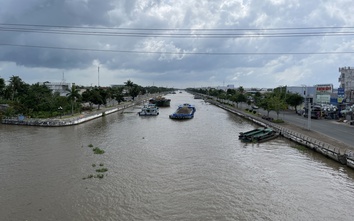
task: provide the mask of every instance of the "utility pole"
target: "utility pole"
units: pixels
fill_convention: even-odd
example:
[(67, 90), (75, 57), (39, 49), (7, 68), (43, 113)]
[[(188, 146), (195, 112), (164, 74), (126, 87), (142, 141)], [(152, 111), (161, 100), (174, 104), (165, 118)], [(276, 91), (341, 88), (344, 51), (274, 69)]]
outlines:
[(98, 65), (98, 88), (100, 86), (99, 79), (99, 69), (100, 69)]
[(308, 98), (308, 123), (307, 121), (308, 125), (307, 123), (307, 129), (310, 130), (311, 128), (311, 104), (309, 96)]

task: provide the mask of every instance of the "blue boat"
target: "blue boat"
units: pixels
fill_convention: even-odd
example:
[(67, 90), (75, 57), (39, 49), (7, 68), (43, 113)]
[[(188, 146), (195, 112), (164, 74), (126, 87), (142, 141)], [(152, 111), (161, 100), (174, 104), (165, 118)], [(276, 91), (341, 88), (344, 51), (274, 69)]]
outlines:
[(186, 104), (179, 105), (177, 109), (173, 114), (169, 115), (169, 118), (172, 119), (190, 119), (194, 117), (194, 114), (196, 110), (195, 106), (187, 103), (184, 103)]

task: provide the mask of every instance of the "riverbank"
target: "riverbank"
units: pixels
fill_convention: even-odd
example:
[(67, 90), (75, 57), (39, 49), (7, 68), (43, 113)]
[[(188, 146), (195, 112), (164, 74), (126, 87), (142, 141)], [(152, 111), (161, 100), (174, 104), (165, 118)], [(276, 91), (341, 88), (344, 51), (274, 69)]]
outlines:
[(96, 110), (83, 112), (79, 114), (72, 116), (62, 116), (60, 117), (43, 119), (35, 118), (16, 117), (10, 118), (3, 118), (1, 122), (3, 124), (19, 125), (26, 126), (33, 126), (52, 127), (71, 126), (76, 125), (111, 114), (134, 106), (141, 103), (146, 101), (144, 100), (139, 100), (134, 102), (125, 102), (121, 104), (113, 106), (107, 107), (102, 107)]
[(280, 133), (280, 135), (301, 145), (305, 146), (330, 158), (342, 164), (354, 169), (354, 147), (345, 144), (337, 140), (312, 130), (307, 130), (292, 124), (286, 123), (277, 124), (265, 119), (260, 116), (256, 114), (252, 114), (240, 109), (236, 108), (231, 105), (227, 104), (223, 104), (217, 101), (213, 100), (207, 100), (212, 104), (238, 115), (264, 127), (270, 127)]
[(51, 118), (41, 119), (43, 118), (28, 118), (21, 116), (18, 117), (4, 118), (1, 121), (2, 124), (6, 124), (26, 126), (35, 126), (50, 127), (71, 126), (76, 125), (102, 117), (106, 115), (114, 113), (140, 104), (144, 102), (148, 102), (148, 99), (152, 96), (158, 96), (156, 95), (145, 95), (138, 97), (133, 101), (124, 102), (119, 104), (108, 106), (106, 107), (104, 106), (99, 109), (94, 110), (90, 111), (86, 111), (76, 115), (72, 116), (63, 116)]

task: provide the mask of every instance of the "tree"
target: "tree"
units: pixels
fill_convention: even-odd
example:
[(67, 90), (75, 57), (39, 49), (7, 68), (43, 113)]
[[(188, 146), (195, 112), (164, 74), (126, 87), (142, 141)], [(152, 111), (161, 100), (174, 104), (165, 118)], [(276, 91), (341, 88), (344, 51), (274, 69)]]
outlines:
[(88, 102), (89, 102), (91, 111), (92, 109), (93, 104), (97, 105), (97, 109), (100, 109), (100, 106), (107, 103), (106, 102), (106, 101), (108, 94), (105, 90), (101, 88), (96, 87), (93, 89), (88, 89), (83, 93), (82, 98), (83, 96), (83, 101)]
[(102, 88), (98, 88), (99, 95), (101, 98), (100, 103), (99, 101), (98, 106), (99, 104), (98, 109), (100, 108), (100, 105), (105, 105), (107, 104), (107, 100), (109, 97), (109, 92), (108, 94), (107, 90), (105, 90)]
[(237, 92), (241, 93), (239, 94), (244, 94), (244, 90), (245, 91), (243, 87), (241, 85), (237, 90)]
[(5, 80), (2, 78), (0, 78), (0, 100), (2, 98), (4, 94), (5, 88), (6, 84), (5, 86)]
[(85, 89), (87, 90), (83, 92), (82, 95), (82, 101), (84, 102), (88, 102), (90, 107), (91, 112), (93, 108), (93, 100), (92, 96), (93, 96), (92, 90), (88, 89)]
[(304, 96), (303, 98), (300, 94), (296, 93), (288, 93), (286, 97), (286, 103), (290, 106), (295, 108), (295, 112), (297, 113), (297, 106), (303, 103), (304, 101)]
[(80, 99), (79, 88), (78, 90), (74, 84), (73, 84), (70, 90), (68, 88), (67, 91), (68, 93), (66, 95), (67, 99), (71, 101), (71, 113), (73, 116), (74, 112), (74, 103), (76, 103), (76, 100), (79, 99)]
[(257, 106), (261, 106), (259, 104), (262, 99), (262, 95), (258, 90), (254, 95), (253, 97), (254, 101), (254, 102)]
[(131, 87), (130, 94), (131, 95), (133, 100), (142, 92), (143, 88), (140, 86), (135, 84)]
[(119, 105), (120, 103), (120, 102), (124, 101), (123, 90), (123, 88), (121, 87), (114, 87), (116, 88), (112, 88), (112, 95), (111, 95), (113, 99), (115, 99), (118, 103)]
[(285, 110), (287, 107), (287, 105), (284, 99), (281, 98), (281, 96), (272, 94), (274, 95), (272, 97), (271, 95), (268, 99), (270, 110), (274, 110), (277, 114), (277, 119), (279, 119), (279, 114), (281, 110)]
[(17, 96), (17, 93), (20, 91), (24, 92), (22, 91), (26, 88), (23, 87), (25, 84), (19, 76), (14, 76), (10, 77), (10, 82), (8, 86), (9, 90), (11, 94), (11, 98), (12, 102)]
[(29, 110), (37, 111), (37, 112), (41, 111), (45, 111), (52, 112), (54, 108), (53, 95), (50, 89), (44, 85), (41, 85), (38, 83), (30, 86), (29, 87), (28, 93), (21, 99), (21, 103), (25, 105), (28, 109)]
[(258, 100), (257, 105), (261, 108), (262, 108), (267, 111), (267, 115), (269, 118), (269, 114), (272, 109), (271, 108), (270, 102), (269, 101), (271, 96), (269, 95), (271, 94), (265, 94), (263, 98), (263, 99)]
[(238, 104), (244, 102), (248, 101), (247, 100), (247, 97), (243, 94), (238, 92), (233, 96), (232, 96), (231, 100), (235, 102), (236, 102), (237, 107), (238, 109)]
[(127, 80), (129, 81), (123, 83), (129, 88), (133, 87), (134, 85), (134, 84), (131, 80)]
[(236, 90), (232, 89), (229, 88), (229, 90), (228, 88), (226, 92), (227, 94), (232, 96), (236, 94)]

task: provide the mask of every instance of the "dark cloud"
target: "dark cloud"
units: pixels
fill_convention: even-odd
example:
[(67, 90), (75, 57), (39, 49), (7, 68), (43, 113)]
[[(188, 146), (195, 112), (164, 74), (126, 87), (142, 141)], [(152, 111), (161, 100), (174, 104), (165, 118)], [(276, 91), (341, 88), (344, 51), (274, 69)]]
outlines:
[[(227, 80), (227, 84), (258, 86), (263, 83), (262, 87), (295, 84), (336, 83), (337, 75), (322, 77), (320, 72), (326, 69), (335, 73), (339, 66), (350, 66), (350, 56), (312, 55), (271, 55), (266, 53), (278, 52), (310, 52), (346, 50), (346, 45), (352, 45), (351, 37), (332, 37), (328, 36), (310, 37), (306, 32), (314, 32), (308, 27), (352, 26), (350, 2), (343, 1), (335, 3), (291, 0), (287, 1), (276, 0), (254, 1), (217, 0), (213, 1), (202, 0), (194, 1), (112, 0), (73, 0), (69, 1), (59, 0), (3, 0), (0, 10), (0, 63), (0, 75), (4, 76), (1, 70), (16, 70), (14, 64), (21, 68), (23, 80), (32, 79), (26, 73), (33, 75), (33, 68), (44, 73), (49, 70), (71, 72), (72, 81), (82, 81), (82, 84), (93, 82), (96, 74), (84, 74), (94, 72), (99, 65), (109, 73), (106, 80), (107, 84), (130, 76), (140, 82), (168, 84), (175, 82), (182, 86), (187, 82), (210, 83), (221, 82)], [(197, 34), (199, 29), (210, 29), (204, 33), (231, 33), (227, 29), (244, 29), (238, 32), (241, 36), (231, 38), (177, 37), (153, 37), (143, 33), (156, 33), (173, 34), (180, 33)], [(98, 32), (119, 32), (118, 28), (128, 28), (125, 32), (141, 32), (141, 37), (115, 36), (111, 34), (97, 35)], [(245, 53), (237, 55), (208, 55), (202, 53)], [(297, 33), (302, 32), (303, 36), (280, 37), (293, 32)], [(260, 37), (256, 35), (278, 33), (278, 37)], [(57, 33), (45, 33), (39, 29), (56, 29)], [(9, 26), (9, 24), (23, 24), (35, 26)], [(287, 74), (295, 74), (297, 78), (287, 78)], [(264, 53), (260, 55), (252, 55), (246, 53)], [(75, 35), (67, 31), (78, 31)], [(171, 54), (171, 52), (183, 53), (187, 54)], [(325, 82), (315, 82), (317, 78)], [(286, 29), (299, 27), (304, 29)], [(36, 30), (27, 31), (28, 27)], [(10, 31), (9, 27), (18, 29)], [(254, 34), (246, 37), (241, 35)], [(19, 47), (25, 45), (33, 47)], [(108, 50), (103, 52), (94, 50)]]

